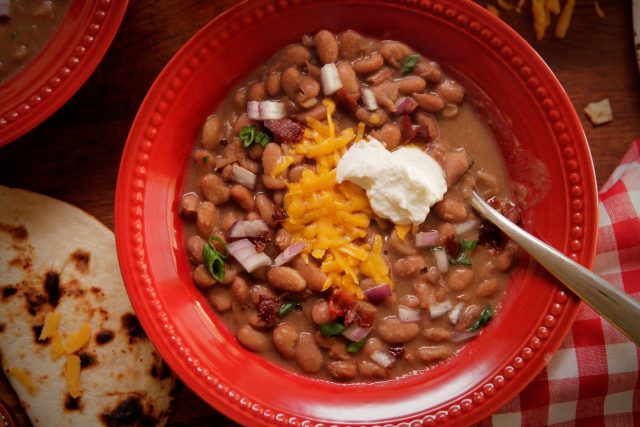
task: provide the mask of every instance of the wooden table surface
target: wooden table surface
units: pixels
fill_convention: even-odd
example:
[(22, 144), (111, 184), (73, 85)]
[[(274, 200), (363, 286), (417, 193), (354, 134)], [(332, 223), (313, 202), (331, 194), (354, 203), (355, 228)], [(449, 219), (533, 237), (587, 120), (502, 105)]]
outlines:
[[(0, 149), (0, 184), (24, 188), (64, 200), (87, 211), (112, 228), (114, 224), (114, 198), (119, 161), (130, 126), (148, 89), (162, 68), (186, 40), (207, 22), (236, 2), (232, 0), (201, 1), (197, 0), (132, 0), (121, 27), (104, 59), (83, 87), (53, 116), (23, 137)], [(600, 0), (606, 18), (597, 17), (591, 0), (578, 0), (568, 35), (561, 41), (548, 34), (542, 42), (534, 39), (530, 13), (501, 12), (501, 17), (529, 41), (556, 74), (580, 115), (591, 148), (599, 187), (603, 184), (619, 162), (632, 140), (640, 136), (640, 80), (635, 60), (631, 16), (631, 2), (627, 0)], [(182, 385), (179, 390), (174, 411), (169, 422), (170, 426), (233, 425), (229, 420), (209, 407)], [(587, 103), (607, 97), (612, 103), (614, 122), (593, 128), (582, 111)], [(30, 425), (6, 379), (0, 375), (0, 398), (11, 405), (18, 415), (21, 426)]]

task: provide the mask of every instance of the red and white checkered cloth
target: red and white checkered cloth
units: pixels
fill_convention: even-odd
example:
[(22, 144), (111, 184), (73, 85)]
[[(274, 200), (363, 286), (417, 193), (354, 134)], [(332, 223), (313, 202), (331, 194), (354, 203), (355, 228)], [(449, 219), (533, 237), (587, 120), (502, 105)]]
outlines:
[[(589, 307), (584, 302), (568, 336), (546, 368), (514, 399), (489, 418), (485, 419), (480, 425), (497, 427), (558, 425), (563, 426), (627, 426), (640, 425), (640, 349)], [(640, 140), (635, 140), (617, 168), (599, 193), (599, 225), (597, 251), (594, 270), (606, 280), (635, 298), (640, 300)]]

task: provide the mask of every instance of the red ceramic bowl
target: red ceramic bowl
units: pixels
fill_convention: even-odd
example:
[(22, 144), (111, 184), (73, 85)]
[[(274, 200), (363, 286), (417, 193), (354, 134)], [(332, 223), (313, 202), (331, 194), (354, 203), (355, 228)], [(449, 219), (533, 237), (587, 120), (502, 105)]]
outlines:
[(444, 65), (454, 76), (466, 76), (476, 89), (470, 94), (491, 123), (506, 158), (513, 180), (524, 184), (534, 202), (526, 208), (527, 228), (584, 265), (590, 266), (594, 257), (597, 216), (595, 179), (588, 146), (575, 111), (556, 78), (528, 44), (502, 22), (468, 0), (383, 1), (343, 0), (258, 0), (240, 4), (209, 23), (179, 51), (154, 83), (135, 120), (122, 159), (116, 195), (116, 232), (118, 253), (127, 289), (144, 328), (163, 357), (185, 383), (211, 405), (242, 424), (343, 425), (403, 424), (415, 422), (461, 424), (479, 421), (513, 398), (547, 363), (563, 339), (576, 314), (579, 301), (538, 268), (523, 261), (514, 274), (496, 319), (453, 359), (422, 374), (375, 384), (338, 384), (311, 379), (284, 370), (241, 348), (193, 284), (183, 244), (183, 230), (175, 205), (201, 124), (237, 81), (283, 47), (323, 28), (338, 32), (350, 28), (370, 36), (401, 40)]
[(125, 13), (128, 0), (74, 0), (60, 26), (46, 46), (25, 68), (8, 80), (0, 84), (0, 147), (23, 135), (46, 119), (65, 103), (83, 84), (99, 63), (114, 37)]

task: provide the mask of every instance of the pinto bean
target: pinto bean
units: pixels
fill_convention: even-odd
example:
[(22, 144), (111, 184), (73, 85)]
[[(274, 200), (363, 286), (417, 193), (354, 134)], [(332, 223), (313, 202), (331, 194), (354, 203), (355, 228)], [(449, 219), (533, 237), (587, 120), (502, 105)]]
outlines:
[(302, 175), (305, 170), (310, 170), (312, 171), (316, 168), (312, 165), (308, 164), (301, 164), (299, 165), (294, 166), (289, 170), (288, 177), (288, 181), (294, 183), (299, 182), (302, 177)]
[(292, 292), (302, 292), (306, 287), (306, 282), (299, 272), (289, 267), (275, 267), (270, 269), (267, 274), (267, 278), (270, 285), (277, 289)]
[(203, 236), (208, 237), (211, 233), (217, 222), (217, 210), (214, 204), (210, 202), (206, 201), (199, 204), (197, 210), (197, 214), (196, 225), (199, 233)]
[(362, 351), (363, 353), (364, 354), (369, 356), (375, 352), (380, 350), (384, 347), (383, 346), (382, 342), (376, 337), (370, 337), (366, 341)]
[(423, 282), (416, 282), (413, 286), (413, 292), (418, 298), (420, 302), (420, 308), (427, 308), (431, 303), (433, 298), (433, 287), (428, 285)]
[(517, 247), (509, 241), (507, 244), (498, 255), (495, 260), (495, 264), (498, 269), (503, 272), (508, 270), (512, 265), (514, 263), (517, 252)]
[(284, 228), (280, 228), (276, 233), (275, 238), (275, 244), (279, 251), (283, 251), (290, 246), (292, 241), (292, 237)]
[(199, 168), (203, 170), (210, 171), (215, 164), (215, 158), (213, 154), (209, 151), (205, 149), (195, 149), (193, 155), (194, 161)]
[(331, 346), (328, 354), (331, 359), (336, 360), (349, 360), (352, 358), (349, 354), (346, 349), (346, 342), (336, 340)]
[(346, 381), (355, 378), (358, 372), (358, 369), (356, 363), (352, 361), (333, 361), (328, 364), (327, 369), (330, 375), (335, 379), (339, 381)]
[(320, 104), (308, 110), (301, 113), (296, 114), (295, 117), (297, 120), (303, 123), (306, 123), (307, 117), (311, 117), (317, 120), (322, 121), (326, 121), (326, 117), (327, 111), (325, 105)]
[(280, 354), (285, 359), (293, 359), (296, 355), (296, 346), (300, 335), (295, 325), (285, 322), (277, 326), (273, 331), (272, 338), (274, 345)]
[(241, 88), (236, 91), (236, 92), (233, 99), (235, 108), (238, 110), (245, 110), (246, 108), (247, 101), (246, 92), (246, 88)]
[(248, 325), (244, 325), (238, 330), (237, 334), (237, 338), (241, 345), (247, 349), (254, 352), (262, 352), (267, 350), (269, 346), (268, 340), (264, 334), (256, 330)]
[(394, 74), (394, 70), (387, 67), (383, 67), (375, 73), (367, 77), (366, 81), (374, 86), (376, 86), (392, 78)]
[(322, 64), (336, 63), (339, 55), (339, 46), (335, 36), (330, 32), (326, 30), (320, 30), (314, 37), (314, 45), (318, 58)]
[(421, 59), (414, 68), (413, 73), (421, 77), (427, 81), (433, 83), (439, 83), (442, 79), (442, 72), (440, 66), (435, 62), (430, 61), (423, 59)]
[(225, 211), (222, 215), (219, 220), (219, 223), (221, 230), (226, 231), (236, 222), (240, 219), (234, 212), (230, 211)]
[(407, 77), (401, 78), (394, 81), (397, 86), (400, 93), (407, 95), (415, 93), (419, 93), (425, 90), (426, 86), (425, 80), (420, 77), (416, 76), (409, 76)]
[(251, 286), (249, 291), (249, 295), (253, 304), (257, 307), (259, 303), (261, 296), (265, 298), (275, 298), (275, 294), (271, 290), (265, 286), (258, 284)]
[(249, 287), (245, 279), (237, 275), (233, 280), (231, 284), (230, 291), (232, 299), (241, 304), (245, 303), (249, 298)]
[(453, 104), (457, 105), (461, 104), (465, 96), (465, 90), (460, 84), (455, 81), (451, 80), (446, 80), (439, 84), (435, 87), (434, 92), (439, 95), (447, 101)]
[(186, 219), (194, 219), (196, 216), (198, 204), (200, 203), (200, 199), (198, 195), (194, 193), (187, 193), (182, 196), (180, 201), (179, 212), (182, 217)]
[(387, 239), (387, 243), (392, 250), (403, 256), (415, 255), (416, 249), (413, 242), (408, 234), (404, 240), (400, 239), (400, 238), (394, 228), (391, 234)]
[(355, 59), (352, 63), (354, 70), (359, 74), (369, 74), (377, 71), (381, 68), (384, 63), (384, 58), (377, 52), (373, 52), (372, 54), (362, 57)]
[(484, 199), (488, 199), (498, 194), (500, 187), (496, 176), (490, 173), (483, 169), (481, 169), (476, 172), (476, 178), (475, 187), (478, 192)]
[(437, 327), (432, 327), (427, 329), (423, 333), (423, 337), (430, 341), (439, 342), (443, 342), (451, 340), (451, 332), (445, 328)]
[(371, 378), (384, 379), (388, 377), (388, 373), (386, 369), (379, 365), (371, 361), (367, 360), (361, 360), (357, 362), (358, 371), (363, 377), (367, 378)]
[(270, 175), (278, 162), (279, 162), (283, 154), (282, 148), (278, 144), (274, 143), (268, 143), (263, 153), (262, 161), (264, 173)]
[(406, 58), (411, 52), (410, 48), (406, 45), (402, 43), (395, 41), (383, 41), (379, 47), (378, 50), (385, 60), (389, 64), (396, 68), (399, 68), (403, 65)]
[(438, 242), (437, 242), (439, 246), (443, 246), (448, 238), (455, 235), (455, 228), (453, 224), (446, 222), (444, 222), (437, 227), (438, 235)]
[(467, 330), (477, 319), (480, 315), (482, 310), (479, 305), (475, 304), (471, 304), (462, 312), (460, 316), (456, 325), (456, 330), (461, 331)]
[(208, 299), (214, 308), (219, 312), (225, 312), (231, 309), (231, 302), (230, 295), (224, 287), (218, 286), (213, 286), (208, 289), (207, 294)]
[(383, 142), (388, 150), (392, 150), (400, 145), (402, 138), (401, 131), (399, 127), (392, 123), (385, 123), (379, 131), (376, 132), (375, 137), (382, 142)]
[(444, 169), (447, 186), (449, 187), (456, 183), (467, 171), (471, 165), (469, 158), (463, 148), (462, 150), (447, 153), (444, 159), (443, 169)]
[(445, 107), (440, 114), (442, 118), (450, 118), (454, 117), (458, 114), (459, 110), (458, 106), (457, 105), (448, 103)]
[(386, 81), (374, 87), (372, 91), (376, 99), (377, 104), (385, 109), (390, 112), (395, 112), (397, 109), (395, 104), (398, 98), (398, 86), (392, 82)]
[(308, 100), (316, 98), (320, 92), (320, 85), (317, 80), (312, 77), (308, 76), (304, 76), (300, 78), (299, 88), (299, 92), (297, 96), (296, 95), (296, 100), (298, 103), (302, 103)]
[(360, 83), (353, 68), (350, 63), (346, 61), (341, 61), (337, 66), (338, 73), (340, 77), (343, 87), (353, 100), (357, 102), (360, 97)]
[(357, 119), (364, 122), (370, 126), (376, 128), (383, 126), (388, 120), (388, 116), (386, 112), (380, 109), (373, 112), (371, 112), (360, 106), (356, 111), (355, 115)]
[(273, 204), (267, 195), (263, 193), (259, 193), (255, 198), (255, 204), (260, 215), (260, 218), (271, 227), (274, 228), (276, 227), (276, 223), (273, 217)]
[(300, 83), (302, 76), (299, 70), (295, 67), (287, 67), (282, 73), (280, 78), (280, 82), (283, 90), (287, 96), (291, 99), (295, 99)]
[(343, 32), (338, 35), (340, 56), (345, 59), (350, 60), (354, 59), (359, 56), (363, 48), (361, 38), (359, 34), (350, 30), (348, 30)]
[(250, 84), (247, 90), (247, 94), (246, 96), (248, 101), (263, 101), (266, 97), (266, 89), (264, 83), (260, 81)]
[(309, 290), (316, 292), (320, 292), (327, 279), (326, 275), (318, 266), (314, 260), (309, 259), (307, 264), (303, 258), (299, 256), (291, 261), (293, 267), (304, 279)]
[(236, 264), (237, 263), (227, 261), (225, 265), (225, 271), (223, 279), (222, 284), (227, 285), (231, 284), (238, 274), (238, 271), (241, 267)]
[(418, 348), (418, 356), (422, 362), (427, 363), (431, 363), (443, 360), (447, 358), (452, 354), (452, 350), (449, 348), (444, 346), (434, 347), (425, 347), (427, 346)]
[(199, 236), (195, 235), (191, 236), (187, 242), (187, 249), (189, 256), (192, 261), (196, 263), (200, 263), (204, 262), (203, 252), (206, 242)]
[(429, 139), (432, 141), (438, 138), (439, 134), (439, 130), (436, 119), (432, 116), (428, 114), (422, 112), (418, 112), (415, 116), (416, 122), (422, 126), (424, 126), (428, 129), (428, 133), (430, 137)]
[(407, 294), (400, 297), (398, 303), (401, 305), (411, 308), (419, 308), (420, 306), (420, 301), (416, 295), (411, 294)]
[(494, 278), (490, 278), (484, 280), (478, 284), (475, 290), (475, 296), (482, 298), (486, 298), (490, 297), (496, 293), (497, 293), (499, 289), (497, 280)]
[(419, 327), (417, 323), (403, 323), (395, 316), (388, 316), (379, 322), (376, 328), (378, 334), (383, 341), (388, 344), (403, 344), (409, 342), (419, 334)]
[(323, 356), (314, 339), (312, 334), (303, 331), (300, 335), (295, 347), (296, 351), (295, 358), (298, 365), (304, 372), (311, 373), (316, 373), (322, 368), (323, 362)]
[(222, 126), (222, 122), (219, 116), (213, 115), (207, 118), (203, 126), (202, 130), (201, 143), (203, 147), (209, 150), (215, 150), (220, 142)]
[(247, 114), (245, 113), (244, 113), (237, 117), (233, 124), (233, 131), (235, 135), (239, 135), (239, 134), (242, 130), (244, 127), (253, 125), (255, 122), (249, 118)]
[(285, 188), (286, 186), (286, 182), (284, 179), (271, 177), (270, 175), (264, 174), (261, 177), (263, 185), (268, 189), (273, 190), (281, 190)]
[(207, 269), (202, 263), (194, 269), (193, 274), (193, 279), (195, 284), (200, 287), (207, 287), (211, 286), (217, 282), (211, 275)]
[(233, 179), (233, 166), (231, 165), (227, 165), (221, 170), (220, 175), (224, 181), (229, 182)]
[(437, 216), (443, 220), (458, 223), (467, 219), (468, 215), (468, 211), (464, 202), (448, 197), (446, 197), (434, 206), (434, 210)]
[(250, 211), (254, 208), (255, 204), (252, 193), (248, 189), (241, 185), (237, 184), (231, 187), (230, 192), (230, 196), (240, 207), (246, 211)]
[(445, 102), (442, 97), (436, 94), (432, 93), (414, 93), (413, 97), (421, 108), (428, 112), (435, 113), (441, 111), (445, 108)]
[(224, 203), (229, 200), (230, 190), (228, 186), (218, 175), (209, 173), (201, 179), (200, 186), (202, 192), (206, 199), (217, 205)]
[(270, 97), (274, 97), (279, 94), (281, 89), (280, 80), (281, 73), (277, 71), (273, 71), (268, 74), (265, 80), (265, 86), (266, 94)]
[(312, 319), (315, 324), (320, 325), (330, 322), (332, 320), (330, 315), (329, 306), (327, 302), (322, 300), (315, 303), (312, 307), (311, 313)]
[(456, 266), (449, 269), (447, 273), (447, 284), (450, 289), (454, 292), (461, 292), (467, 290), (471, 284), (473, 280), (474, 274), (473, 270), (469, 267), (465, 266)]
[(289, 65), (296, 65), (300, 66), (304, 64), (311, 59), (311, 54), (309, 50), (304, 46), (295, 44), (297, 45), (292, 45), (285, 48), (280, 59), (282, 63)]
[(408, 257), (400, 259), (394, 262), (392, 268), (394, 275), (401, 277), (410, 277), (415, 275), (419, 273), (421, 269), (425, 267), (425, 263), (423, 258), (418, 255), (413, 255)]

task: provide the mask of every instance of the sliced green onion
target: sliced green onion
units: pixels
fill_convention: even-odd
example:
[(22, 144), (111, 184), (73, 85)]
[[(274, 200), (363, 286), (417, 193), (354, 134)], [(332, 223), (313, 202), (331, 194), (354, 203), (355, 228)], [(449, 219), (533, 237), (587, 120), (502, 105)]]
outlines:
[(326, 323), (319, 326), (321, 333), (327, 337), (335, 336), (341, 334), (345, 330), (345, 326), (339, 322), (336, 321), (332, 322)]
[(477, 240), (470, 240), (460, 239), (459, 241), (462, 249), (466, 251), (472, 251), (476, 249), (477, 245)]
[(294, 309), (297, 303), (295, 302), (285, 302), (280, 305), (278, 312), (278, 316), (281, 318), (284, 317), (290, 312)]
[(367, 340), (367, 336), (359, 341), (355, 342), (350, 342), (347, 346), (347, 352), (351, 354), (354, 354), (359, 352), (364, 346)]
[(416, 65), (420, 59), (420, 55), (416, 54), (412, 54), (408, 55), (405, 61), (404, 65), (402, 69), (402, 74), (405, 75), (411, 73)]
[[(215, 236), (211, 236), (208, 243), (203, 247), (203, 256), (205, 260), (206, 266), (210, 274), (219, 282), (223, 282), (225, 271), (225, 261), (228, 255), (226, 245), (223, 240)], [(212, 240), (219, 243), (224, 251), (224, 254), (218, 251), (212, 242)]]
[(467, 265), (471, 265), (472, 263), (471, 259), (469, 258), (465, 252), (461, 252), (459, 256), (456, 258), (450, 258), (449, 260), (449, 264), (453, 265), (458, 264)]
[(469, 329), (469, 331), (477, 331), (488, 323), (492, 318), (494, 314), (494, 310), (492, 305), (487, 305), (482, 311), (479, 317)]
[(249, 147), (254, 142), (264, 147), (271, 141), (271, 137), (266, 133), (262, 131), (259, 131), (256, 125), (250, 125), (242, 128), (239, 134), (239, 137), (243, 143), (245, 148)]

